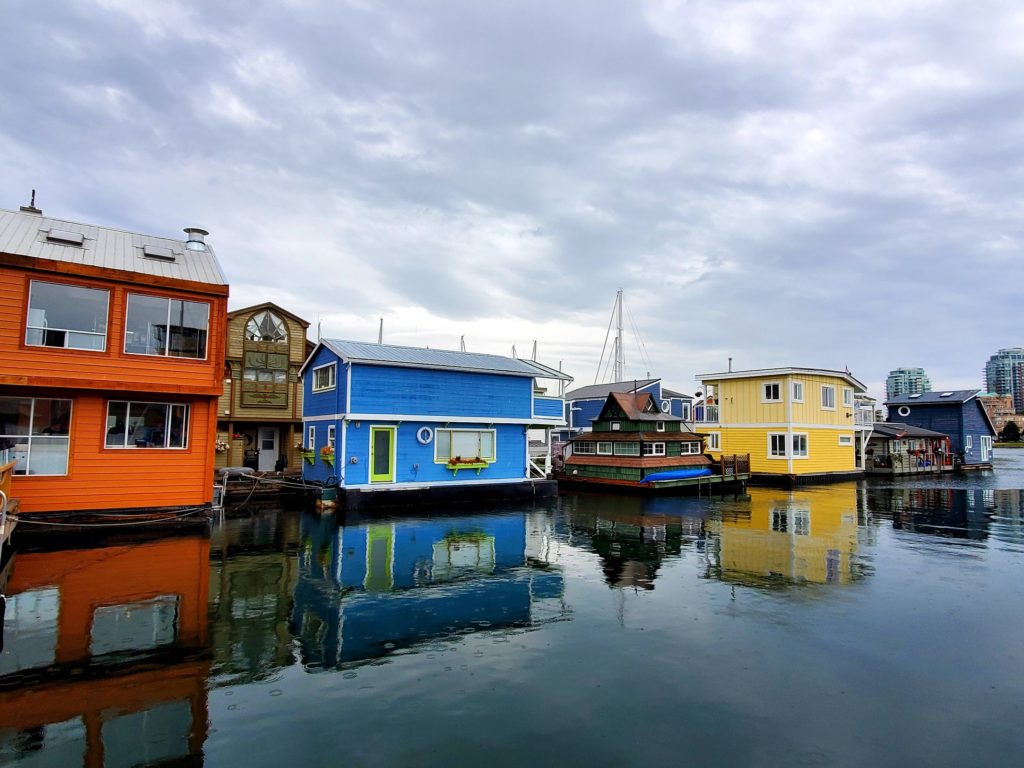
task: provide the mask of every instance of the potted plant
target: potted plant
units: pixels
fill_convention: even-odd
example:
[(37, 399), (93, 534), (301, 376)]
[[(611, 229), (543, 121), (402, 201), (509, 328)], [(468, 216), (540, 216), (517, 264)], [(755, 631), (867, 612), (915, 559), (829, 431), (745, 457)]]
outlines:
[(334, 460), (335, 456), (334, 447), (329, 444), (323, 446), (320, 451), (320, 459), (326, 464), (332, 467), (334, 466)]
[(446, 464), (446, 468), (451, 470), (457, 475), (458, 469), (475, 469), (478, 475), (481, 469), (488, 467), (488, 463), (479, 457), (465, 458), (460, 456), (456, 456), (449, 459)]

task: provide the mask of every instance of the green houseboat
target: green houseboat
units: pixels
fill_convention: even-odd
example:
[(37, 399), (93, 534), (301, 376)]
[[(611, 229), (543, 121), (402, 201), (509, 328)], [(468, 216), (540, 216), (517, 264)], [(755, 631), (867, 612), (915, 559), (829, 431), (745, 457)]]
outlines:
[(646, 492), (694, 490), (725, 485), (743, 487), (749, 478), (749, 456), (724, 456), (717, 463), (704, 453), (704, 435), (692, 431), (681, 418), (662, 411), (650, 393), (629, 393), (611, 392), (608, 397), (590, 432), (585, 432), (569, 440), (564, 447), (562, 461), (555, 477), (563, 484), (628, 489)]

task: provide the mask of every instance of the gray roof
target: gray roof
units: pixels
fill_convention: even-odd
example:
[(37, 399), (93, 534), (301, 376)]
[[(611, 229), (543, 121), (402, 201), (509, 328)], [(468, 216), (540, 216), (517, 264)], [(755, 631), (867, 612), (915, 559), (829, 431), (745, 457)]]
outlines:
[(692, 401), (695, 396), (679, 392), (662, 387), (662, 396), (669, 398), (683, 399)]
[[(144, 235), (111, 228), (74, 222), (26, 212), (0, 209), (0, 253), (117, 270), (133, 273), (218, 285), (228, 285), (212, 249), (207, 245), (206, 251), (185, 249), (185, 239)], [(49, 240), (46, 236), (55, 230), (82, 236), (82, 245), (63, 244)], [(162, 257), (152, 258), (144, 256), (143, 248), (147, 246), (171, 250)]]
[[(573, 379), (568, 375), (534, 361), (488, 354), (464, 352), (330, 339), (323, 339), (320, 344), (330, 349), (346, 362), (478, 372), (500, 373), (509, 375), (556, 379), (568, 381)], [(303, 372), (312, 358), (312, 354), (303, 367)]]
[(903, 423), (889, 422), (880, 423), (876, 422), (873, 426), (873, 432), (882, 436), (894, 438), (908, 437), (912, 438), (925, 437), (939, 438), (948, 436), (943, 433)]
[(585, 386), (566, 392), (564, 396), (564, 400), (599, 399), (606, 399), (611, 392), (621, 392), (628, 393), (635, 392), (660, 380), (656, 378), (625, 381), (606, 384), (597, 384)]
[(952, 403), (964, 403), (978, 395), (979, 390), (973, 389), (972, 390), (944, 391), (935, 391), (922, 393), (918, 395), (902, 395), (894, 396), (886, 400), (886, 405), (898, 405), (902, 404), (913, 405), (941, 404)]

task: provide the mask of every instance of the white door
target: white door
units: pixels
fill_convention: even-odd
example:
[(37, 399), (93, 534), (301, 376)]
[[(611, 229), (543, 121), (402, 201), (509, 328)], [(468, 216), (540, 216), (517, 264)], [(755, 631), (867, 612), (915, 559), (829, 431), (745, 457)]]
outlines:
[(258, 431), (258, 448), (259, 452), (258, 461), (258, 471), (270, 471), (274, 470), (278, 457), (278, 429), (271, 427), (261, 427)]
[(980, 445), (981, 451), (981, 462), (989, 462), (992, 445), (992, 438), (989, 436), (982, 436)]

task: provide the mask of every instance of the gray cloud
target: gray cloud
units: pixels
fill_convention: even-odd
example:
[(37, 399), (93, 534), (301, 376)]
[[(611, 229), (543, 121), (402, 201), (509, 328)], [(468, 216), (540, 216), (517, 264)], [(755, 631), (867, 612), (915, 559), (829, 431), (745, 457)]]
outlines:
[(843, 367), (876, 386), (895, 365), (924, 365), (938, 386), (980, 386), (980, 366), (997, 347), (1022, 344), (1017, 315), (1021, 262), (1024, 18), (1015, 2), (980, 2), (967, 14), (953, 2), (615, 2), (247, 3), (8, 2), (0, 26), (0, 62), (11, 75), (0, 86), (3, 207), (16, 207), (35, 186), (46, 213), (169, 235), (188, 224), (206, 225), (232, 285), (233, 307), (273, 298), (336, 336), (372, 338), (380, 315), (396, 342), (454, 346), (463, 332), (481, 350), (503, 352), (539, 338), (541, 353), (586, 382), (593, 378), (614, 292), (622, 286), (651, 361), (632, 346), (629, 375), (657, 374), (688, 391), (695, 373), (722, 368), (731, 354), (738, 367), (793, 365)]

